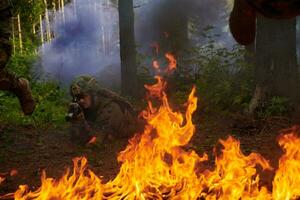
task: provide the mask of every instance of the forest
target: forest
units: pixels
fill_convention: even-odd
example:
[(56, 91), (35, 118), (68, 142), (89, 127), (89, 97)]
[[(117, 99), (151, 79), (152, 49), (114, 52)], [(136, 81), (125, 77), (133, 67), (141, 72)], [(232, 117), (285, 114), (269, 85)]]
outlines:
[(197, 199), (235, 199), (294, 200), (300, 199), (300, 29), (300, 0), (0, 0), (0, 199), (126, 199), (130, 200)]

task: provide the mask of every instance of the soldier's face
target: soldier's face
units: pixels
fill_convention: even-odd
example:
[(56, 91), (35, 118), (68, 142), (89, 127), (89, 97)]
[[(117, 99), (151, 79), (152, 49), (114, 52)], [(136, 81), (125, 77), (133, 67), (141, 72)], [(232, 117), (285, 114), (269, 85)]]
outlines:
[(82, 96), (79, 100), (79, 102), (78, 102), (81, 107), (85, 109), (87, 109), (91, 107), (92, 105), (92, 99), (91, 95), (86, 95)]

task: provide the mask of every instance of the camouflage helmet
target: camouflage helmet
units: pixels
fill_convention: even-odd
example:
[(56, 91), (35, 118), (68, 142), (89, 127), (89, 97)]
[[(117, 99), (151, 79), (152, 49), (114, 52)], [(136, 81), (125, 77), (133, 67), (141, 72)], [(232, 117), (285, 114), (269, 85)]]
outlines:
[(88, 94), (92, 94), (96, 92), (99, 87), (99, 83), (96, 80), (96, 79), (91, 76), (85, 75), (84, 75), (77, 77), (72, 83), (70, 89), (70, 94), (73, 96), (83, 95)]

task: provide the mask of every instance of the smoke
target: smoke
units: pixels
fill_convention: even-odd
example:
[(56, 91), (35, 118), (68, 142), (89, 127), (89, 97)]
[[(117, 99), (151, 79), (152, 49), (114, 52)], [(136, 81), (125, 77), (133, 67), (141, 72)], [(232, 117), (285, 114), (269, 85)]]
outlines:
[[(155, 41), (161, 41), (164, 37), (164, 33), (170, 31), (174, 31), (169, 33), (170, 37), (179, 31), (182, 35), (186, 34), (187, 40), (194, 44), (196, 43), (203, 44), (206, 42), (206, 38), (202, 37), (201, 33), (206, 27), (210, 26), (214, 27), (211, 33), (220, 35), (216, 38), (216, 42), (223, 46), (231, 47), (235, 43), (228, 29), (229, 5), (229, 0), (136, 0), (136, 10), (135, 8), (136, 16), (136, 39), (138, 44), (148, 44), (148, 46)], [(186, 19), (188, 20), (187, 27), (179, 27)], [(186, 33), (182, 32), (186, 30)], [(176, 26), (179, 26), (177, 29)]]
[[(50, 22), (52, 35), (55, 35), (51, 42), (44, 43), (39, 50), (41, 59), (37, 66), (42, 66), (42, 69), (35, 69), (35, 74), (42, 70), (47, 77), (53, 78), (64, 84), (69, 84), (72, 79), (77, 76), (83, 74), (88, 74), (96, 76), (101, 82), (110, 87), (118, 87), (120, 80), (119, 32), (118, 25), (118, 12), (117, 7), (108, 0), (73, 0), (66, 5), (64, 11), (61, 10), (56, 12), (50, 11)], [(215, 27), (212, 33), (221, 35), (217, 38), (216, 42), (223, 46), (231, 46), (235, 43), (227, 29), (227, 21), (228, 15), (227, 0), (134, 0), (136, 41), (138, 51), (142, 53), (153, 53), (150, 45), (154, 42), (158, 42), (168, 50), (174, 49), (179, 50), (189, 43), (198, 44), (204, 44), (207, 40), (200, 34), (205, 27), (210, 26)], [(166, 38), (166, 33), (170, 35), (170, 38)], [(173, 35), (177, 37), (172, 40)], [(186, 19), (189, 23), (184, 23)], [(172, 42), (164, 42), (168, 40)]]
[(119, 43), (118, 22), (118, 10), (107, 1), (91, 0), (74, 0), (65, 6), (64, 10), (51, 13), (51, 30), (54, 37), (51, 42), (44, 43), (39, 50), (41, 59), (40, 60), (44, 73), (64, 84), (69, 83), (75, 77), (79, 75), (86, 74), (97, 76), (107, 85), (118, 84), (120, 72)]

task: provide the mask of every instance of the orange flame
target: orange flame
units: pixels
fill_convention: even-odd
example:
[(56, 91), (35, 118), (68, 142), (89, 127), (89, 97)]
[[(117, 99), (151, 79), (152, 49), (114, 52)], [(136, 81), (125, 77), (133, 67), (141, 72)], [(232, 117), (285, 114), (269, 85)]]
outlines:
[(276, 173), (273, 183), (273, 198), (279, 200), (292, 199), (296, 199), (300, 197), (300, 138), (296, 136), (293, 132), (289, 134), (283, 135), (279, 138), (279, 144), (283, 149), (285, 153), (279, 160), (279, 168)]
[(4, 177), (0, 177), (0, 184), (5, 181), (5, 178)]
[(88, 144), (95, 144), (97, 140), (97, 139), (94, 135), (88, 142)]
[[(197, 99), (194, 95), (195, 89), (193, 89), (189, 97), (187, 111), (185, 115), (186, 121), (183, 125), (183, 115), (179, 113), (173, 112), (169, 106), (166, 95), (163, 91), (161, 97), (162, 105), (159, 109), (146, 111), (143, 116), (146, 118), (148, 123), (142, 135), (137, 135), (131, 139), (126, 149), (119, 154), (118, 159), (122, 164), (119, 175), (113, 180), (105, 185), (105, 189), (109, 189), (109, 193), (113, 193), (108, 199), (113, 199), (117, 197), (125, 197), (129, 199), (156, 199), (161, 197), (165, 193), (170, 193), (165, 195), (171, 197), (179, 190), (189, 196), (190, 187), (186, 187), (184, 183), (188, 182), (196, 186), (199, 182), (194, 171), (196, 163), (207, 159), (206, 156), (200, 157), (194, 152), (185, 152), (181, 147), (187, 144), (194, 132), (194, 126), (191, 121), (191, 114), (195, 111), (196, 107)], [(182, 196), (177, 194), (178, 197)]]
[(160, 66), (157, 60), (153, 60), (152, 65), (154, 69), (158, 70), (160, 67)]
[(220, 140), (220, 142), (223, 146), (222, 154), (215, 159), (216, 166), (215, 170), (209, 173), (208, 178), (208, 185), (210, 189), (214, 192), (207, 195), (208, 200), (209, 199), (265, 199), (269, 197), (267, 193), (267, 189), (263, 186), (260, 190), (258, 186), (259, 178), (256, 172), (255, 166), (260, 165), (264, 169), (272, 169), (267, 160), (258, 154), (252, 152), (250, 155), (246, 156), (241, 152), (240, 147), (240, 143), (232, 137), (230, 137), (226, 140)]
[(12, 169), (10, 172), (10, 176), (16, 176), (18, 173), (19, 172), (15, 169)]
[(67, 199), (71, 200), (82, 199), (102, 199), (103, 193), (103, 186), (101, 183), (101, 179), (96, 176), (93, 172), (87, 169), (87, 162), (86, 158), (75, 158), (73, 160), (74, 168), (71, 176), (69, 170), (68, 170), (62, 178), (58, 181), (51, 178), (47, 178), (44, 171), (41, 179), (42, 185), (37, 191), (33, 192), (28, 192), (28, 187), (24, 185), (19, 186), (19, 190), (14, 194), (14, 199), (18, 199), (22, 200), (29, 199)]
[[(165, 58), (167, 59), (168, 63), (168, 64), (165, 68), (164, 72), (169, 73), (175, 70), (177, 66), (177, 61), (174, 55), (169, 52), (165, 53)], [(160, 72), (160, 65), (158, 61), (159, 60), (154, 59), (152, 62), (152, 67), (159, 72)], [(151, 46), (155, 49), (157, 55), (158, 55), (159, 49), (159, 45), (157, 43), (153, 43)]]
[(177, 62), (174, 56), (170, 53), (166, 53), (165, 56), (169, 62), (169, 64), (167, 68), (167, 72), (170, 72), (174, 70), (175, 68), (176, 70)]
[(157, 83), (152, 85), (144, 85), (145, 88), (149, 90), (149, 96), (152, 97), (156, 97), (160, 99), (163, 97), (165, 86), (166, 88), (166, 82), (159, 76), (155, 76), (155, 78), (157, 81)]

